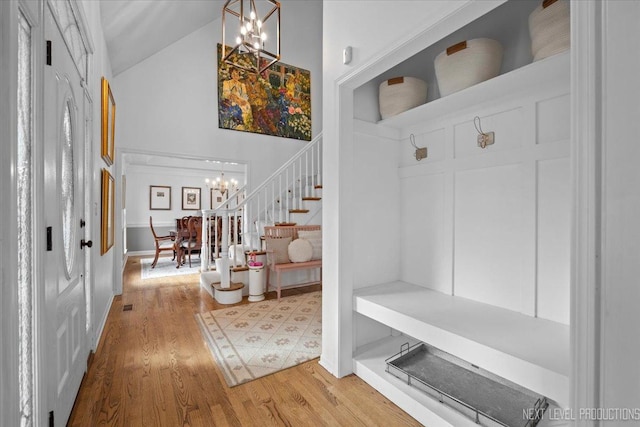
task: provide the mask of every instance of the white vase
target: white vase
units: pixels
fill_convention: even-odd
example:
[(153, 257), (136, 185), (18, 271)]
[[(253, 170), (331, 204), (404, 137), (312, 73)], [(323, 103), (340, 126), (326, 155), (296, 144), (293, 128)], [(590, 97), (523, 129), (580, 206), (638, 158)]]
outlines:
[(220, 273), (221, 283), (222, 288), (230, 288), (230, 268), (229, 270), (230, 263), (230, 259), (225, 257), (226, 258), (217, 258), (215, 261), (216, 267), (216, 271)]

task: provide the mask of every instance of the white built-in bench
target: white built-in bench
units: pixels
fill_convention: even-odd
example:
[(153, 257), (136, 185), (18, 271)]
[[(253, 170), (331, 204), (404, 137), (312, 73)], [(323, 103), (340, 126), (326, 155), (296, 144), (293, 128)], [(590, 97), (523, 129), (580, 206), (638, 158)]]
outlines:
[[(448, 295), (419, 286), (399, 281), (355, 290), (353, 303), (355, 311), (417, 340), (427, 343), (543, 395), (562, 406), (566, 406), (569, 401), (570, 345), (569, 326), (544, 319), (536, 318), (501, 308), (459, 297)], [(407, 341), (406, 337), (391, 336), (386, 339), (358, 348), (354, 357), (354, 370), (356, 374), (370, 376), (377, 372), (371, 381), (383, 383), (381, 387), (395, 384), (395, 380), (387, 380), (381, 371), (384, 367), (384, 359), (398, 352), (400, 343)], [(398, 394), (397, 386), (391, 392)], [(408, 395), (414, 391), (402, 391)]]

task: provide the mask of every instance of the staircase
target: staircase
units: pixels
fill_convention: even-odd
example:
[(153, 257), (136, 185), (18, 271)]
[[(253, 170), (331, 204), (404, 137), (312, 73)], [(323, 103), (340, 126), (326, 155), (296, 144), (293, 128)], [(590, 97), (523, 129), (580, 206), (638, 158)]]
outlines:
[[(247, 250), (262, 251), (261, 238), (264, 234), (264, 225), (282, 225), (295, 223), (296, 225), (321, 224), (322, 210), (322, 137), (321, 133), (250, 193), (243, 188), (230, 195), (225, 203), (216, 209), (202, 211), (203, 219), (201, 271), (206, 272), (214, 266), (212, 259), (220, 257), (228, 257), (230, 248), (240, 249), (240, 254)], [(238, 250), (232, 250), (232, 264), (235, 271), (246, 269), (243, 257), (238, 257)]]

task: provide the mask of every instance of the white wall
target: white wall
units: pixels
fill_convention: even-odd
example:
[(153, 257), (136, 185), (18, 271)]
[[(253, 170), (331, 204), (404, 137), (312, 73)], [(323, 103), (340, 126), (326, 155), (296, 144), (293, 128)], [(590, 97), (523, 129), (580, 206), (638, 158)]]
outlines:
[(87, 189), (92, 193), (92, 208), (87, 222), (94, 245), (91, 251), (92, 259), (91, 263), (92, 267), (90, 278), (92, 285), (92, 323), (93, 335), (92, 350), (96, 347), (114, 295), (114, 278), (116, 273), (114, 269), (114, 261), (115, 247), (103, 255), (100, 255), (100, 235), (101, 225), (100, 221), (101, 191), (101, 169), (106, 167), (115, 178), (115, 166), (107, 166), (101, 157), (100, 149), (101, 133), (101, 77), (111, 80), (112, 75), (101, 23), (99, 2), (83, 0), (81, 4), (85, 12), (94, 48), (90, 70), (91, 75), (89, 84), (93, 105), (93, 166), (92, 187)]
[[(473, 106), (447, 117), (420, 123), (412, 128), (418, 146), (427, 146), (429, 158), (416, 162), (408, 137), (397, 143), (403, 152), (400, 157), (401, 217), (400, 278), (404, 281), (454, 295), (569, 325), (570, 203), (569, 143), (570, 139), (568, 61), (562, 61), (563, 83)], [(474, 116), (480, 117), (483, 130), (495, 132), (496, 143), (485, 149), (477, 148)]]
[[(112, 82), (119, 118), (116, 127), (116, 148), (167, 154), (179, 154), (246, 162), (249, 168), (248, 185), (253, 189), (294, 154), (304, 146), (305, 142), (218, 128), (217, 59), (217, 44), (221, 39), (221, 22), (219, 18), (115, 77)], [(321, 107), (322, 103), (322, 1), (283, 1), (281, 22), (282, 62), (309, 70), (311, 74), (312, 120), (312, 132), (314, 136), (322, 131)]]
[[(201, 209), (210, 209), (210, 190), (205, 183), (205, 178), (214, 178), (220, 174), (207, 173), (201, 170), (184, 170), (177, 168), (168, 168), (137, 165), (133, 165), (127, 168), (126, 179), (126, 195), (127, 227), (149, 227), (149, 216), (153, 216), (154, 226), (164, 226), (175, 227), (175, 219), (187, 215), (201, 215), (200, 211), (182, 210), (182, 187), (191, 187), (200, 188), (201, 198)], [(149, 192), (151, 185), (171, 187), (171, 210), (150, 210)], [(240, 173), (225, 172), (225, 180), (237, 179), (240, 183), (244, 181), (244, 175)]]

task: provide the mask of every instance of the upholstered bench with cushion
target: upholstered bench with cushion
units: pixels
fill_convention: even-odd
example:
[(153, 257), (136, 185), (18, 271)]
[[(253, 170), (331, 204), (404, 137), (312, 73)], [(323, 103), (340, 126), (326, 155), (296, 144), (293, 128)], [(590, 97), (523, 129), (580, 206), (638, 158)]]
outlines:
[(270, 275), (275, 272), (277, 296), (280, 300), (282, 283), (282, 273), (291, 271), (319, 269), (319, 279), (297, 284), (290, 287), (297, 287), (320, 283), (322, 279), (321, 273), (322, 269), (322, 234), (320, 225), (309, 225), (299, 226), (265, 226), (265, 237), (267, 256), (267, 291), (270, 285)]

